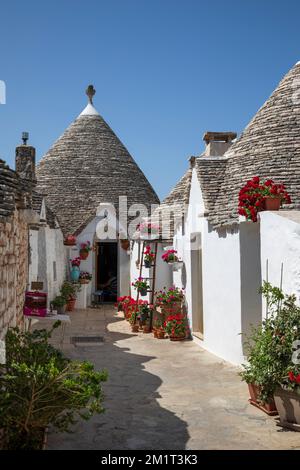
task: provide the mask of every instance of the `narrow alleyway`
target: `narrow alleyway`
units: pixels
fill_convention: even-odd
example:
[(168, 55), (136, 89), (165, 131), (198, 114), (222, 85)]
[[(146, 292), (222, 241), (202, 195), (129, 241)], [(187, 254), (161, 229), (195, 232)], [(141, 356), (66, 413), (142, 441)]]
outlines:
[[(106, 368), (109, 373), (109, 381), (104, 385), (106, 413), (94, 417), (88, 422), (81, 421), (76, 424), (72, 434), (50, 434), (48, 441), (48, 449), (165, 449), (169, 450), (198, 449), (283, 449), (300, 448), (300, 438), (299, 434), (283, 430), (275, 425), (275, 421), (247, 403), (247, 389), (238, 376), (237, 369), (205, 351), (191, 341), (180, 343), (173, 343), (168, 340), (155, 340), (151, 334), (132, 334), (128, 323), (108, 305), (98, 309), (78, 310), (71, 313), (72, 323), (67, 328), (63, 346), (66, 353), (74, 359), (89, 360), (95, 364), (97, 369)], [(102, 336), (104, 340), (97, 345), (71, 345), (70, 336)], [(54, 337), (55, 343), (60, 337), (59, 330)]]

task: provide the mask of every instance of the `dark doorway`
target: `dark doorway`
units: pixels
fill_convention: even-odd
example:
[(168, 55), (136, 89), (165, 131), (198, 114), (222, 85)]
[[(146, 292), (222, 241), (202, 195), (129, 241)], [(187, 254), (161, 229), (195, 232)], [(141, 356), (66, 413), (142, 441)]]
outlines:
[(117, 298), (118, 294), (118, 246), (117, 242), (97, 242), (96, 269), (96, 285), (97, 291), (102, 291), (102, 302), (115, 302)]

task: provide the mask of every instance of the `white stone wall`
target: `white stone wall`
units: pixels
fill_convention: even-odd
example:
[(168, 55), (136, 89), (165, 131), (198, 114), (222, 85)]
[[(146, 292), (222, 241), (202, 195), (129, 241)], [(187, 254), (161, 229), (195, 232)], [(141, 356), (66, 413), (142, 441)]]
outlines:
[[(300, 215), (299, 218), (299, 223), (289, 219), (280, 215), (280, 212), (268, 212), (260, 212), (261, 238), (261, 254), (262, 280), (267, 280), (267, 274), (266, 269), (268, 259), (268, 281), (275, 286), (280, 286), (281, 272), (281, 265), (283, 262), (283, 270), (282, 287), (284, 292), (288, 294), (295, 294), (300, 304)], [(266, 312), (264, 307), (263, 312)]]

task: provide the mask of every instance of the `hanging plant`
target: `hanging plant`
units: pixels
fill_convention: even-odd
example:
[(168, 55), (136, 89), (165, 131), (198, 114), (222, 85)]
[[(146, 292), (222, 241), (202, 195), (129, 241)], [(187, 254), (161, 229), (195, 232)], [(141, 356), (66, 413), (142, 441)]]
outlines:
[(92, 249), (90, 242), (91, 241), (86, 241), (88, 242), (81, 243), (80, 248), (80, 256), (81, 260), (86, 260), (89, 254), (89, 253)]
[(269, 179), (261, 183), (259, 176), (255, 176), (245, 184), (245, 186), (240, 190), (239, 195), (238, 213), (243, 216), (248, 220), (255, 222), (257, 222), (257, 215), (259, 211), (265, 210), (278, 210), (282, 203), (291, 204), (291, 199), (283, 184), (275, 184), (273, 180)]
[(154, 261), (155, 259), (155, 253), (151, 250), (151, 246), (149, 245), (147, 245), (144, 252), (144, 264), (146, 268), (149, 268)]

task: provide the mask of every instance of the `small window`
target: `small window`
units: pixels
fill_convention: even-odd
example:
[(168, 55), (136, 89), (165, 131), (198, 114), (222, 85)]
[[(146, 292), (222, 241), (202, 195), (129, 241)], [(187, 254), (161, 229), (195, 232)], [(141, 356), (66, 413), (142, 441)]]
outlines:
[(53, 280), (56, 281), (57, 279), (57, 274), (56, 265), (56, 261), (53, 261)]

